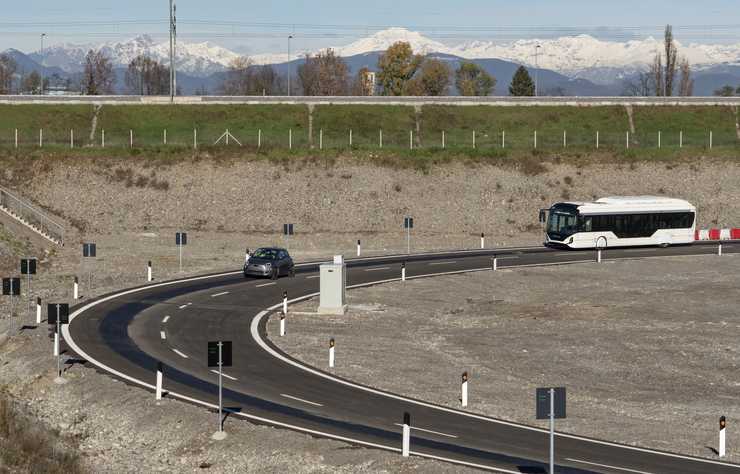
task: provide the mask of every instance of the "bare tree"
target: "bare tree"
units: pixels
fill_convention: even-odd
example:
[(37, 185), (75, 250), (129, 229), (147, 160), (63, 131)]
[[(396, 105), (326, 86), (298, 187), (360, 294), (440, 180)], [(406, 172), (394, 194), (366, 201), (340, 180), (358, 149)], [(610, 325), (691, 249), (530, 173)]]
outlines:
[(624, 83), (623, 95), (628, 96), (634, 96), (641, 97), (650, 96), (655, 94), (654, 75), (650, 72), (640, 72), (634, 79), (628, 80)]
[(157, 61), (146, 56), (140, 55), (132, 60), (128, 67), (125, 77), (125, 81), (127, 89), (130, 93), (141, 95), (169, 95), (169, 68), (161, 64)]
[(652, 77), (652, 81), (654, 85), (655, 91), (656, 96), (664, 96), (665, 85), (663, 75), (662, 57), (660, 53), (657, 53), (651, 66), (650, 73)]
[(12, 93), (13, 79), (17, 69), (17, 63), (12, 57), (6, 54), (0, 54), (0, 94), (7, 95)]
[(688, 59), (684, 57), (681, 60), (679, 68), (680, 72), (679, 95), (685, 97), (693, 95), (694, 81), (691, 75), (691, 68)]
[(83, 80), (83, 91), (88, 95), (98, 95), (111, 94), (113, 90), (114, 75), (110, 59), (100, 51), (89, 50), (86, 56)]
[(251, 75), (249, 70), (253, 63), (247, 56), (240, 56), (231, 61), (225, 78), (221, 86), (221, 92), (226, 95), (248, 95), (250, 87)]
[(347, 95), (349, 88), (349, 70), (346, 64), (342, 58), (336, 55), (332, 49), (328, 49), (319, 53), (315, 56), (306, 55), (305, 63), (298, 68), (298, 73), (299, 81), (303, 89), (304, 95), (311, 96), (330, 96)]
[(37, 95), (42, 93), (42, 80), (40, 74), (36, 71), (32, 71), (31, 73), (23, 77), (21, 84), (21, 89), (23, 93), (28, 93), (32, 94)]

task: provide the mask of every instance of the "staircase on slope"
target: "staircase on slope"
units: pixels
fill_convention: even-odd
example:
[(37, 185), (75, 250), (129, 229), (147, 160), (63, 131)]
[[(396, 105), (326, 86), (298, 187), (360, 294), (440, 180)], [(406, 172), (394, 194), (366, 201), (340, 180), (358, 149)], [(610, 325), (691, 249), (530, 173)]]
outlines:
[(53, 219), (45, 212), (30, 203), (29, 201), (22, 199), (5, 188), (0, 185), (0, 210), (30, 230), (40, 235), (50, 241), (60, 246), (64, 246), (64, 227), (59, 223)]

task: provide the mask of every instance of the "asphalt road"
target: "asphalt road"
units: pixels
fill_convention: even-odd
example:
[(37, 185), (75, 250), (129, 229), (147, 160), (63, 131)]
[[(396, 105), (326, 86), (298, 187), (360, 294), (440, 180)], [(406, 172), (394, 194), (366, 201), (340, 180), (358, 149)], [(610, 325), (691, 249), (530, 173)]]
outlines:
[[(64, 336), (71, 350), (99, 368), (133, 384), (153, 389), (157, 362), (164, 363), (164, 387), (168, 395), (212, 408), (218, 405), (217, 375), (206, 364), (208, 340), (232, 340), (234, 345), (233, 366), (224, 369), (224, 405), (230, 411), (225, 424), (227, 432), (231, 418), (241, 418), (379, 448), (400, 451), (403, 413), (410, 412), (412, 428), (411, 453), (482, 468), (518, 473), (545, 472), (550, 449), (548, 433), (540, 429), (439, 406), (364, 387), (315, 368), (307, 367), (278, 350), (266, 336), (266, 321), (280, 305), (285, 290), (294, 301), (319, 291), (318, 264), (301, 264), (295, 278), (283, 278), (278, 281), (245, 279), (240, 271), (159, 283), (104, 296), (74, 307), (71, 324), (64, 328)], [(555, 442), (557, 473), (603, 472), (614, 473), (740, 473), (740, 466), (557, 433)], [(493, 250), (382, 257), (348, 261), (348, 285), (366, 285), (400, 278), (400, 263), (406, 261), (407, 278), (427, 277), (435, 274), (476, 270), (491, 271)], [(595, 261), (595, 251), (557, 251), (543, 248), (497, 249), (498, 268)], [(716, 243), (664, 248), (611, 249), (603, 253), (604, 260), (718, 253)], [(723, 253), (740, 253), (740, 242), (725, 242)], [(217, 429), (218, 416), (214, 410), (213, 431)], [(534, 407), (534, 393), (531, 399), (521, 401)], [(339, 361), (342, 352), (341, 341), (337, 348)], [(290, 313), (287, 319), (287, 330), (290, 334)]]

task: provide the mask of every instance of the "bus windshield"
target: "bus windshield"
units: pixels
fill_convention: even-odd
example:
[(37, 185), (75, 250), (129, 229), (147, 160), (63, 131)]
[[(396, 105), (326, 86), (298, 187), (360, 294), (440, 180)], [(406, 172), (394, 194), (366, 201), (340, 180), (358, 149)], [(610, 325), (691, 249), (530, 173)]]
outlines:
[(578, 218), (577, 211), (573, 210), (566, 210), (554, 209), (550, 211), (547, 226), (547, 234), (556, 240), (564, 240), (578, 231)]

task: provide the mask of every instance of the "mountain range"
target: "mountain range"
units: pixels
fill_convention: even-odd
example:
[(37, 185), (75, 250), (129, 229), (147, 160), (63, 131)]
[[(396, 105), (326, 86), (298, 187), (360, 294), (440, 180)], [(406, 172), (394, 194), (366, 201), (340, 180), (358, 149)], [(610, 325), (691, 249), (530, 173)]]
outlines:
[[(662, 46), (662, 40), (651, 38), (621, 42), (604, 41), (587, 35), (582, 35), (540, 40), (526, 39), (503, 44), (477, 40), (452, 46), (436, 41), (417, 32), (402, 28), (390, 28), (348, 44), (331, 48), (346, 60), (352, 72), (364, 66), (375, 69), (379, 54), (396, 41), (408, 41), (416, 53), (434, 56), (450, 62), (453, 67), (465, 60), (470, 60), (482, 66), (498, 79), (497, 94), (504, 94), (514, 70), (520, 65), (525, 65), (539, 78), (541, 91), (569, 95), (617, 95), (622, 92), (625, 81), (644, 71)], [(126, 41), (84, 45), (60, 44), (27, 54), (16, 50), (7, 50), (25, 71), (37, 70), (48, 75), (70, 76), (82, 71), (86, 52), (91, 49), (101, 50), (111, 59), (119, 77), (130, 61), (142, 53), (166, 64), (169, 60), (169, 41), (158, 42), (145, 34)], [(717, 88), (727, 84), (740, 85), (740, 45), (683, 44), (677, 42), (679, 53), (691, 62), (696, 82), (695, 95), (709, 95)], [(200, 87), (215, 91), (229, 65), (240, 54), (210, 42), (190, 43), (179, 41), (176, 60), (179, 82), (186, 94)], [(298, 50), (288, 59), (286, 54), (257, 54), (249, 57), (256, 64), (271, 64), (281, 71), (287, 71), (289, 64), (295, 69), (305, 54), (316, 52)]]

